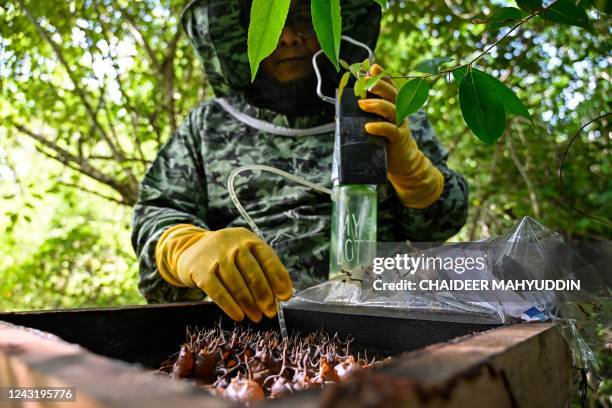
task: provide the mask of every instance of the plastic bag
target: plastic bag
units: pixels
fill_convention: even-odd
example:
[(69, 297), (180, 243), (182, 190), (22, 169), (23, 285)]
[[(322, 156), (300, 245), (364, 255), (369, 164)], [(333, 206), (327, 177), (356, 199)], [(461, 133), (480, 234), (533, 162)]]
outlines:
[[(506, 233), (498, 237), (475, 242), (440, 245), (431, 243), (378, 243), (376, 250), (377, 259), (370, 265), (362, 265), (359, 270), (348, 271), (336, 278), (298, 292), (287, 305), (316, 310), (344, 313), (456, 322), (506, 324), (524, 321), (566, 320), (563, 331), (581, 365), (594, 361), (594, 355), (576, 331), (573, 323), (576, 302), (588, 301), (599, 296), (609, 296), (610, 290), (602, 280), (600, 271), (592, 265), (593, 259), (586, 260), (557, 233), (545, 227), (530, 217), (525, 217)], [(487, 282), (487, 290), (452, 290), (438, 289), (442, 282), (465, 284), (472, 282)], [(412, 261), (396, 267), (375, 269), (378, 261), (398, 257)], [(466, 268), (469, 259), (477, 260), (480, 267)], [(385, 282), (401, 289), (379, 290)], [(511, 286), (504, 286), (502, 291), (498, 286), (509, 282)], [(604, 252), (610, 255), (609, 246)], [(427, 284), (436, 286), (429, 290)]]

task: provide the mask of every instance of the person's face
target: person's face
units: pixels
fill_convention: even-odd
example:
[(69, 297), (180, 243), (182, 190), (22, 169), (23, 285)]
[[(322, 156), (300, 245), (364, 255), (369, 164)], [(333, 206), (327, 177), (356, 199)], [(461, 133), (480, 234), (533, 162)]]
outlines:
[(272, 54), (262, 61), (262, 68), (267, 74), (281, 83), (294, 81), (307, 78), (313, 73), (312, 60), (313, 55), (320, 49), (320, 47), (313, 28), (310, 10), (310, 1), (306, 0), (292, 0), (288, 17), (276, 48)]

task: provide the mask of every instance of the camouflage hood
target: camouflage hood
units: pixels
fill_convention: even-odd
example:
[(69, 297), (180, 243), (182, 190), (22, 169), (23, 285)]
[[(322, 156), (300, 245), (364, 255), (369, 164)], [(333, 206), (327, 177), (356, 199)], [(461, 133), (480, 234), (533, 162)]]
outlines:
[[(247, 31), (243, 23), (244, 18), (241, 4), (243, 0), (195, 0), (186, 7), (182, 17), (182, 24), (204, 66), (208, 81), (211, 85), (217, 97), (234, 96), (238, 94), (252, 94), (257, 91), (257, 84), (260, 74), (253, 85), (250, 81), (250, 69), (247, 54)], [(342, 4), (343, 34), (362, 42), (374, 49), (378, 38), (381, 12), (379, 6), (371, 0), (344, 0)], [(332, 94), (339, 78), (326, 58), (320, 57), (323, 77), (328, 79), (324, 85), (325, 93)], [(367, 55), (367, 51), (343, 41), (341, 50), (341, 58), (351, 62), (362, 61)], [(265, 89), (276, 99), (283, 100), (283, 107), (289, 104), (298, 97), (286, 89), (273, 89), (267, 84)]]

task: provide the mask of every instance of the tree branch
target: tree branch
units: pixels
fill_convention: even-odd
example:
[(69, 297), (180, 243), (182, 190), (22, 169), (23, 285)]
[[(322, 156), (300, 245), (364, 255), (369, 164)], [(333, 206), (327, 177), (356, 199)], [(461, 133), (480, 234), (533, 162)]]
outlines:
[(118, 199), (98, 192), (76, 184), (60, 181), (58, 181), (59, 184), (68, 187), (74, 188), (85, 192), (105, 199), (111, 201), (118, 203), (118, 204), (127, 205), (127, 203), (121, 199)]
[[(116, 58), (112, 55), (111, 42), (111, 37), (108, 26), (104, 23), (104, 19), (100, 18), (100, 24), (103, 35), (108, 45), (107, 58), (112, 61), (112, 64), (118, 88), (124, 102), (124, 106), (129, 114), (133, 133), (133, 137), (131, 139), (142, 161), (147, 162), (138, 136), (139, 131), (138, 126), (140, 120), (140, 116), (138, 112), (134, 107), (134, 105), (130, 97), (126, 91), (125, 86), (121, 77), (120, 68)], [(97, 11), (99, 16), (104, 15), (97, 3)], [(147, 169), (143, 165), (143, 170)]]
[(162, 73), (162, 69), (161, 65), (156, 56), (154, 51), (146, 40), (143, 34), (134, 20), (125, 9), (120, 9), (119, 11), (123, 17), (128, 23), (128, 28), (133, 37), (139, 45), (143, 47), (151, 63), (156, 70), (160, 73)]
[(44, 150), (39, 150), (44, 154), (53, 159), (101, 183), (108, 185), (119, 193), (122, 197), (123, 204), (130, 205), (135, 203), (137, 195), (137, 188), (129, 184), (123, 183), (105, 174), (90, 164), (84, 159), (76, 156), (47, 139), (43, 136), (19, 124), (12, 125), (22, 133), (30, 137), (38, 142), (43, 146), (55, 153), (55, 156)]
[[(114, 157), (105, 155), (89, 155), (86, 160), (94, 160), (111, 161), (115, 161)], [(145, 164), (143, 165), (148, 165), (152, 162), (148, 160), (135, 157), (126, 157), (124, 161), (129, 162), (139, 162)]]
[(175, 81), (174, 62), (178, 41), (181, 35), (182, 31), (179, 26), (176, 31), (168, 47), (169, 51), (162, 64), (163, 77), (164, 81), (164, 87), (166, 91), (166, 96), (171, 129), (172, 134), (176, 130), (177, 126), (175, 101), (174, 100), (174, 79)]
[(119, 151), (109, 138), (106, 132), (98, 120), (96, 113), (85, 94), (66, 59), (58, 45), (53, 41), (45, 29), (43, 28), (23, 2), (23, 0), (17, 0), (27, 17), (34, 25), (39, 34), (52, 48), (59, 61), (66, 71), (70, 79), (74, 86), (74, 91), (81, 100), (92, 121), (94, 126), (109, 146), (115, 157), (120, 161), (123, 157), (123, 153)]
[(404, 78), (408, 79), (413, 78), (422, 78), (437, 77), (451, 72), (463, 67), (469, 67), (480, 59), (498, 45), (517, 29), (536, 16), (544, 12), (556, 4), (560, 0), (555, 0), (550, 4), (535, 11), (520, 20), (508, 31), (489, 46), (485, 48), (482, 52), (472, 59), (467, 63), (462, 64), (443, 70), (441, 70), (434, 74), (397, 76), (393, 75), (385, 76), (382, 78)]

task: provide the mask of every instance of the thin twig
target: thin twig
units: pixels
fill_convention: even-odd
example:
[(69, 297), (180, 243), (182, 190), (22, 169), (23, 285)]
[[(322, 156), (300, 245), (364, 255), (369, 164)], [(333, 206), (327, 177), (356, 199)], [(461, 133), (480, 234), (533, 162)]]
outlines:
[(66, 71), (74, 87), (74, 93), (80, 98), (83, 105), (91, 118), (94, 126), (108, 145), (112, 153), (116, 156), (119, 161), (123, 158), (123, 152), (119, 150), (115, 144), (111, 141), (107, 133), (99, 121), (96, 113), (74, 73), (57, 43), (53, 41), (48, 32), (40, 24), (31, 12), (26, 6), (22, 0), (19, 0), (19, 4), (29, 20), (34, 24), (36, 30), (41, 37), (50, 45), (59, 61)]
[(45, 155), (71, 168), (115, 189), (123, 198), (124, 204), (130, 205), (135, 202), (137, 193), (130, 184), (122, 183), (112, 177), (105, 174), (97, 168), (88, 163), (85, 158), (81, 158), (73, 154), (54, 143), (42, 135), (35, 132), (20, 124), (13, 124), (14, 127), (22, 133), (37, 141), (43, 146), (55, 153), (55, 155), (50, 153), (44, 149), (37, 148)]
[(393, 75), (383, 77), (386, 78), (402, 78), (406, 79), (415, 78), (425, 78), (438, 77), (454, 71), (460, 68), (473, 65), (476, 62), (498, 45), (519, 27), (538, 15), (544, 12), (558, 2), (560, 0), (557, 0), (549, 5), (533, 12), (520, 20), (503, 35), (494, 42), (478, 55), (467, 63), (461, 64), (438, 72), (434, 74), (397, 76)]
[(122, 205), (127, 205), (127, 203), (122, 199), (118, 199), (114, 197), (103, 194), (97, 191), (93, 190), (87, 188), (76, 184), (60, 181), (58, 183), (64, 186), (74, 188), (90, 194), (98, 196), (107, 200), (115, 202)]
[(511, 158), (515, 166), (519, 172), (525, 183), (527, 188), (532, 210), (536, 218), (540, 219), (540, 210), (538, 201), (534, 186), (526, 170), (523, 166), (519, 159), (515, 149), (513, 141), (510, 132), (506, 132), (506, 140), (508, 144), (508, 150)]

